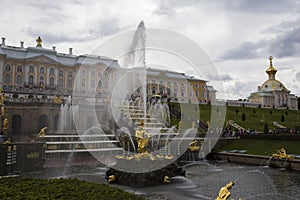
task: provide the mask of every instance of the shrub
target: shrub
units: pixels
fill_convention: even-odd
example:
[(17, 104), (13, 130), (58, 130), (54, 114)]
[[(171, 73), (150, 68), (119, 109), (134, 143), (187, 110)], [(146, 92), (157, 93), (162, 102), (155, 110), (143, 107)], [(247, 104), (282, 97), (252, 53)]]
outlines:
[(268, 134), (269, 133), (269, 129), (268, 124), (264, 124), (264, 134)]
[(244, 112), (242, 114), (242, 121), (245, 121), (246, 120), (246, 116)]
[(285, 118), (283, 114), (281, 116), (281, 122), (284, 122), (285, 120)]

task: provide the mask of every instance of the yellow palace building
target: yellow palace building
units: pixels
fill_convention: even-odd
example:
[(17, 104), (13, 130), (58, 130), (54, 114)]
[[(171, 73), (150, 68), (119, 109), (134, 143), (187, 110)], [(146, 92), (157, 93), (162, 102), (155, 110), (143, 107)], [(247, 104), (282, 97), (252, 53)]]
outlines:
[(258, 86), (258, 90), (255, 92), (250, 94), (248, 98), (249, 102), (256, 103), (258, 103), (261, 107), (272, 108), (278, 108), (297, 109), (297, 99), (295, 95), (290, 93), (292, 92), (286, 88), (283, 83), (278, 80), (276, 80), (275, 76), (277, 72), (277, 69), (273, 67), (273, 65), (272, 61), (273, 57), (271, 55), (269, 58), (270, 64), (268, 68), (267, 67), (266, 72), (268, 75), (268, 80), (267, 80), (260, 86)]

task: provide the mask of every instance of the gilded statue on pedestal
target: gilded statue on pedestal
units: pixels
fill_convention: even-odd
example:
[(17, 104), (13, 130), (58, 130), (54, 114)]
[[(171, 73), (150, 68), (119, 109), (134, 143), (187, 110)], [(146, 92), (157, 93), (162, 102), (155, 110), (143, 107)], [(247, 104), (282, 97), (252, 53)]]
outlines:
[(141, 120), (139, 128), (135, 133), (135, 137), (137, 138), (138, 148), (138, 153), (147, 153), (147, 149), (149, 141), (150, 136), (147, 134), (143, 128), (144, 123)]

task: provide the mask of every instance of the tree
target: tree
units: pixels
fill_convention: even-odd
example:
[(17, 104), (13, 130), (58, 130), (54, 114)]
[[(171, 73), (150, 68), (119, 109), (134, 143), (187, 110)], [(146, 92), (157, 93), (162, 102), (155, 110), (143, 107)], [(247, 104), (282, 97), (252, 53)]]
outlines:
[(239, 111), (239, 110), (237, 108), (235, 111), (237, 115)]
[(300, 95), (298, 98), (298, 110), (300, 110)]
[(246, 120), (246, 116), (244, 112), (242, 114), (242, 120), (245, 121)]
[(272, 110), (270, 110), (270, 115), (272, 115)]
[(254, 115), (256, 112), (256, 110), (254, 108), (253, 111)]
[(264, 134), (268, 134), (269, 133), (269, 129), (268, 124), (264, 124)]
[(285, 120), (285, 118), (283, 114), (281, 116), (281, 122), (284, 122)]

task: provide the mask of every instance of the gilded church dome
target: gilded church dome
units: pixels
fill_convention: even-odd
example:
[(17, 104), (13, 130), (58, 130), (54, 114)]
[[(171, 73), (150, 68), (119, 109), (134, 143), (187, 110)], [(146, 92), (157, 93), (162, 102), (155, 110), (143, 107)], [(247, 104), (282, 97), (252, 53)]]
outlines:
[(286, 88), (280, 81), (276, 80), (274, 80), (270, 79), (266, 81), (262, 84), (261, 89), (261, 91), (267, 92), (274, 91), (284, 91), (288, 92), (290, 90), (286, 89)]

